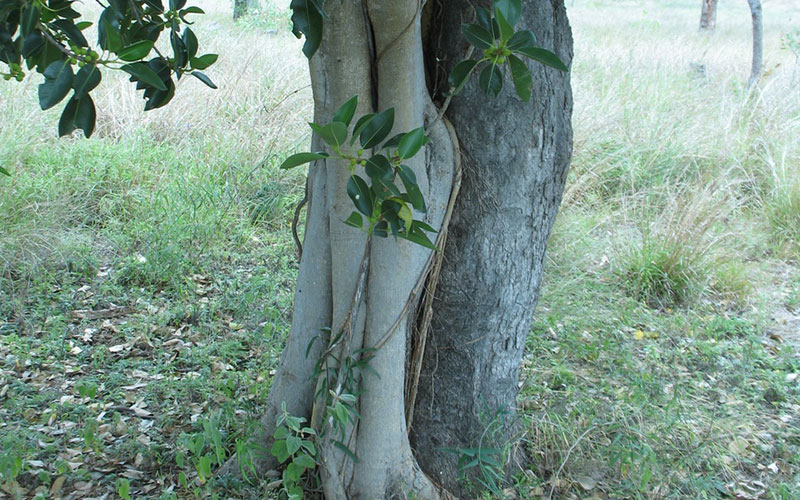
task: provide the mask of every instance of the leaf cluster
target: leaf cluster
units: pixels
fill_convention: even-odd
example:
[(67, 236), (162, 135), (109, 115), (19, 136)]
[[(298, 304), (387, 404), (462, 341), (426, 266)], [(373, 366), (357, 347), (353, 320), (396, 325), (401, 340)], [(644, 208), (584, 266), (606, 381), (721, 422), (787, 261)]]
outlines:
[[(349, 162), (350, 176), (347, 185), (347, 192), (355, 208), (344, 223), (377, 236), (386, 237), (390, 234), (396, 238), (401, 238), (435, 250), (435, 246), (425, 232), (436, 232), (430, 225), (414, 217), (413, 210), (423, 213), (427, 211), (425, 201), (413, 170), (403, 162), (416, 155), (429, 140), (422, 127), (388, 138), (394, 125), (394, 108), (377, 113), (369, 113), (359, 118), (351, 128), (357, 104), (356, 95), (337, 110), (331, 122), (323, 125), (310, 123), (312, 130), (329, 145), (332, 152), (305, 152), (292, 155), (282, 163), (281, 168), (288, 169), (319, 160), (331, 158)], [(360, 146), (356, 148), (356, 140)]]
[(317, 452), (314, 440), (316, 433), (312, 428), (303, 425), (307, 419), (294, 416), (288, 413), (284, 402), (282, 406), (282, 412), (276, 423), (276, 429), (273, 435), (275, 441), (270, 453), (282, 464), (287, 464), (283, 472), (283, 491), (290, 500), (301, 500), (303, 496), (303, 490), (299, 483), (302, 476), (308, 470), (314, 470), (317, 465), (316, 459)]
[[(176, 80), (188, 72), (210, 87), (217, 88), (202, 71), (216, 61), (217, 54), (198, 55), (199, 43), (186, 17), (192, 14), (202, 14), (203, 10), (195, 6), (186, 6), (186, 0), (170, 0), (166, 9), (161, 0), (97, 0), (104, 7), (96, 22), (98, 37), (93, 47), (83, 33), (94, 23), (81, 19), (81, 14), (73, 8), (76, 0), (0, 0), (0, 62), (8, 65), (8, 72), (0, 72), (4, 79), (22, 81), (27, 68), (43, 75), (44, 81), (38, 88), (39, 105), (44, 110), (54, 107), (70, 95), (63, 109), (59, 123), (59, 135), (64, 136), (80, 128), (88, 138), (94, 130), (96, 118), (95, 105), (90, 93), (101, 83), (101, 67), (126, 71), (138, 90), (144, 90), (145, 111), (166, 105), (174, 96)], [(172, 53), (166, 56), (156, 48), (156, 43), (164, 31), (168, 33)]]
[(519, 56), (523, 56), (562, 71), (568, 71), (567, 67), (553, 52), (537, 46), (534, 34), (528, 30), (515, 31), (514, 27), (520, 19), (522, 0), (494, 0), (492, 12), (480, 6), (476, 7), (476, 23), (462, 25), (463, 34), (473, 48), (480, 50), (483, 57), (476, 59), (467, 59), (457, 64), (449, 74), (450, 94), (456, 94), (463, 88), (470, 76), (478, 67), (482, 67), (479, 77), (480, 88), (488, 95), (496, 97), (502, 89), (504, 80), (503, 67), (508, 64), (517, 95), (524, 101), (529, 101), (532, 93), (532, 77), (529, 69)]

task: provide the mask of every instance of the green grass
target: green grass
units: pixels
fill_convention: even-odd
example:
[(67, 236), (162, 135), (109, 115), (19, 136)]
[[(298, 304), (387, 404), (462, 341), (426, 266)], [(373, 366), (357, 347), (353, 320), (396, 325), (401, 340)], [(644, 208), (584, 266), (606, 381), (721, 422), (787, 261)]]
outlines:
[[(749, 16), (745, 5), (720, 5), (720, 23), (713, 39), (696, 34), (697, 2), (567, 2), (575, 35), (575, 154), (562, 209), (551, 239), (542, 294), (523, 367), (520, 406), (532, 466), (512, 479), (520, 498), (729, 498), (738, 491), (770, 500), (797, 499), (800, 488), (800, 345), (791, 323), (800, 313), (800, 190), (800, 106), (795, 55), (779, 42), (792, 29), (792, 2), (774, 0), (765, 5), (767, 74), (758, 93), (746, 94)], [(168, 108), (143, 114), (141, 102), (123, 78), (108, 77), (97, 91), (98, 125), (94, 139), (54, 139), (58, 114), (37, 109), (35, 78), (0, 88), (5, 117), (0, 129), (0, 163), (14, 175), (0, 178), (0, 483), (10, 498), (45, 498), (51, 488), (76, 495), (120, 497), (126, 481), (132, 498), (258, 498), (278, 495), (268, 477), (251, 485), (206, 477), (220, 459), (253, 446), (246, 440), (260, 415), (289, 325), (297, 264), (289, 228), (304, 183), (300, 173), (277, 170), (282, 159), (306, 143), (311, 104), (301, 43), (282, 30), (289, 21), (286, 9), (271, 2), (234, 26), (228, 2), (208, 2), (206, 18), (195, 26), (205, 50), (222, 54), (210, 73), (221, 89), (211, 92), (195, 81), (185, 82)], [(87, 318), (86, 311), (110, 311), (109, 317)], [(705, 64), (704, 77), (690, 63)]]

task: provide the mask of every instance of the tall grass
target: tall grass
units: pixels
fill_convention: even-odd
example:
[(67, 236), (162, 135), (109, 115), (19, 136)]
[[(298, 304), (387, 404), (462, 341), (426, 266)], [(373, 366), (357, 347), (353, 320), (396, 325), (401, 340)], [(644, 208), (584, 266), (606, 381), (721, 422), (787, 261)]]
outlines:
[(291, 208), (302, 196), (301, 173), (278, 171), (281, 157), (308, 139), (304, 125), (310, 114), (310, 93), (306, 67), (297, 41), (287, 32), (273, 33), (233, 26), (226, 2), (202, 2), (208, 13), (195, 27), (204, 52), (220, 53), (219, 62), (207, 71), (220, 89), (214, 92), (192, 78), (182, 79), (172, 103), (165, 108), (143, 113), (143, 101), (124, 76), (107, 72), (95, 96), (98, 112), (97, 128), (92, 139), (72, 138), (55, 139), (58, 112), (39, 112), (35, 94), (39, 76), (30, 75), (19, 85), (0, 85), (0, 99), (4, 104), (4, 119), (0, 129), (0, 162), (14, 175), (0, 180), (0, 277), (33, 276), (43, 268), (59, 269), (81, 254), (92, 254), (99, 265), (120, 264), (128, 277), (160, 286), (178, 280), (190, 270), (202, 268), (214, 253), (248, 244), (260, 229), (251, 223), (264, 220), (271, 230), (286, 229), (291, 219)]

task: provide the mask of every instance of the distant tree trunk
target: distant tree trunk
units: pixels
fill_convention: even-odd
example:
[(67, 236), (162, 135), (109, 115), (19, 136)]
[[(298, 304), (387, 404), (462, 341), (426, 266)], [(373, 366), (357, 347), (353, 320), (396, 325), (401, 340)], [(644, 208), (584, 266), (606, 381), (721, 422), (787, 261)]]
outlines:
[(757, 84), (761, 76), (763, 69), (763, 20), (761, 2), (760, 0), (748, 0), (752, 18), (753, 40), (753, 51), (751, 72), (748, 84), (750, 88)]
[(699, 28), (700, 32), (707, 32), (711, 33), (715, 30), (717, 5), (717, 0), (703, 0)]
[(248, 0), (234, 0), (233, 20), (236, 20), (246, 15), (248, 8)]

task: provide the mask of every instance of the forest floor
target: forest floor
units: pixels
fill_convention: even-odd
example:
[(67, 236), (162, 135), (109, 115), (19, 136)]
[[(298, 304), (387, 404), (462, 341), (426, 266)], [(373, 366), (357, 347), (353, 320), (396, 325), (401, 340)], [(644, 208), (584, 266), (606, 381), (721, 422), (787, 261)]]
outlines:
[[(800, 11), (790, 2), (765, 2), (767, 74), (756, 93), (748, 95), (749, 17), (745, 6), (721, 4), (716, 35), (697, 35), (698, 6), (689, 1), (567, 2), (575, 35), (575, 156), (562, 207), (551, 240), (541, 297), (522, 368), (519, 413), (524, 425), (521, 440), (534, 462), (488, 498), (585, 499), (800, 499), (800, 93), (799, 89)], [(246, 453), (289, 327), (297, 262), (290, 232), (294, 207), (302, 197), (303, 173), (279, 171), (280, 160), (307, 144), (311, 104), (306, 67), (296, 40), (286, 32), (288, 13), (268, 3), (263, 13), (232, 24), (228, 2), (204, 1), (208, 16), (196, 25), (204, 50), (222, 55), (208, 73), (221, 88), (214, 92), (193, 81), (183, 83), (170, 106), (143, 114), (141, 100), (123, 78), (108, 77), (97, 91), (98, 125), (95, 137), (54, 140), (58, 113), (38, 110), (35, 75), (18, 85), (1, 84), (0, 164), (13, 174), (0, 182), (0, 498), (114, 499), (279, 498), (281, 481), (244, 471), (252, 482), (213, 477), (217, 465), (235, 452)], [(482, 446), (508, 451), (509, 443), (493, 442), (489, 434)], [(487, 430), (498, 416), (487, 415)]]

